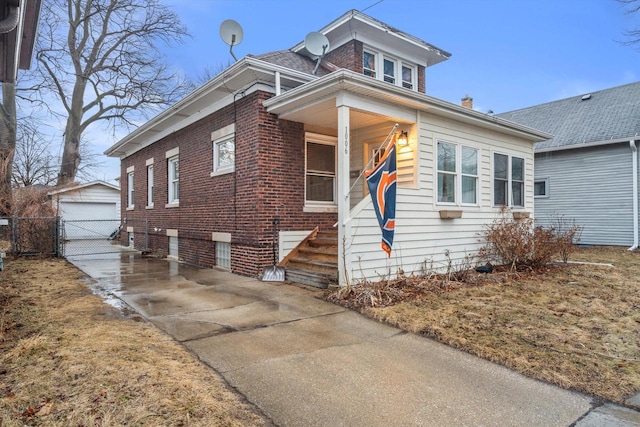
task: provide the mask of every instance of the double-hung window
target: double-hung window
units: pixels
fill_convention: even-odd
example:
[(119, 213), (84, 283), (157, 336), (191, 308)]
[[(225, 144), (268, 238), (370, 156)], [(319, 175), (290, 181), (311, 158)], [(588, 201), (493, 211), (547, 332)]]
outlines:
[(494, 206), (524, 207), (524, 178), (525, 174), (523, 158), (496, 153), (494, 153)]
[(363, 53), (363, 74), (371, 77), (376, 78), (376, 54), (372, 52), (365, 50)]
[[(395, 58), (387, 54), (381, 52), (377, 52), (369, 48), (363, 49), (363, 74), (392, 84), (413, 90), (417, 90), (416, 82), (417, 76), (417, 66), (399, 58)], [(381, 72), (376, 71), (381, 69)]]
[(168, 159), (168, 204), (175, 204), (179, 203), (179, 159), (177, 155)]
[(305, 192), (307, 205), (335, 205), (336, 177), (336, 138), (327, 136), (314, 134), (307, 134), (306, 139), (306, 169)]
[(235, 161), (235, 148), (234, 133), (213, 141), (214, 161), (214, 174), (220, 174), (234, 171)]
[(127, 173), (127, 208), (133, 208), (134, 206), (134, 172), (132, 171)]
[(453, 143), (438, 141), (437, 146), (437, 202), (445, 204), (466, 205), (477, 205), (478, 177), (478, 153), (477, 149)]
[(153, 170), (154, 172), (153, 165), (154, 164), (149, 164), (147, 167), (147, 207), (153, 207), (154, 202), (153, 201), (154, 179)]

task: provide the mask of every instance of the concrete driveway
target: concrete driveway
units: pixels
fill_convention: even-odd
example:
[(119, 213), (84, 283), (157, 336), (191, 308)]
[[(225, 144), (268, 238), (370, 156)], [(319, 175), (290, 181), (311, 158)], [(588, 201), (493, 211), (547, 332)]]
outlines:
[(104, 295), (111, 295), (125, 302), (142, 316), (173, 337), (219, 373), (246, 398), (264, 411), (279, 426), (562, 426), (640, 426), (640, 412), (610, 404), (596, 405), (590, 397), (527, 378), (508, 369), (453, 349), (429, 339), (400, 331), (318, 299), (318, 291), (280, 283), (266, 283), (216, 270), (200, 269), (164, 260), (144, 259), (136, 254), (124, 254), (106, 261), (77, 257), (71, 261), (96, 281), (93, 286)]

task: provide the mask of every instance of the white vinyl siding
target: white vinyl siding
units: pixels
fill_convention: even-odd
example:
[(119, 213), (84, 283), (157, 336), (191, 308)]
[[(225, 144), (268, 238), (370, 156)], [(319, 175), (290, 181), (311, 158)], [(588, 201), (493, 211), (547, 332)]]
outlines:
[[(347, 243), (351, 259), (350, 278), (357, 280), (365, 277), (371, 280), (377, 280), (383, 275), (395, 275), (400, 268), (407, 274), (419, 273), (424, 269), (446, 269), (447, 261), (444, 250), (448, 250), (453, 263), (460, 263), (466, 255), (474, 253), (482, 246), (480, 235), (485, 226), (498, 217), (500, 209), (493, 205), (493, 151), (524, 159), (524, 210), (533, 213), (533, 143), (510, 135), (426, 113), (418, 113), (418, 124), (409, 133), (412, 140), (416, 139), (415, 185), (398, 185), (397, 194), (395, 234), (392, 253), (390, 259), (380, 248), (381, 233), (370, 200), (364, 198), (352, 209), (350, 223), (351, 231)], [(454, 141), (462, 146), (477, 150), (477, 204), (464, 207), (461, 219), (440, 219), (439, 210), (451, 208), (445, 205), (439, 205), (437, 199), (437, 141)], [(364, 129), (351, 136), (352, 157), (356, 157), (354, 151), (360, 149), (355, 142), (359, 135), (367, 135)], [(475, 177), (471, 172), (464, 176)]]

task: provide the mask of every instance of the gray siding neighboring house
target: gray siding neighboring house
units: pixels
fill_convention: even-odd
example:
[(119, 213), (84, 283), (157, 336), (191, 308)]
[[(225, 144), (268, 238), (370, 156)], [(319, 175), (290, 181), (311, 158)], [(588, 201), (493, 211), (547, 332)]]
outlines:
[(502, 118), (550, 133), (555, 138), (535, 144), (535, 168), (534, 177), (536, 192), (534, 213), (538, 224), (549, 226), (553, 224), (553, 218), (559, 215), (584, 227), (581, 240), (583, 244), (628, 246), (635, 247), (638, 243), (638, 155), (637, 148), (640, 144), (640, 82), (638, 82), (496, 115)]

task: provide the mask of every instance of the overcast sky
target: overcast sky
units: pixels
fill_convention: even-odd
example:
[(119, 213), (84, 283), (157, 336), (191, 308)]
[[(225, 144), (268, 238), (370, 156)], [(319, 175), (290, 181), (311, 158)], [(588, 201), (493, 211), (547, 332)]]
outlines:
[[(633, 82), (639, 80), (640, 52), (622, 44), (624, 30), (640, 26), (640, 14), (626, 15), (623, 5), (613, 0), (283, 0), (163, 0), (176, 11), (192, 35), (182, 46), (167, 50), (169, 64), (194, 79), (207, 67), (218, 69), (233, 61), (228, 47), (219, 37), (219, 24), (226, 19), (234, 19), (243, 26), (244, 41), (233, 49), (237, 57), (291, 48), (303, 39), (307, 33), (318, 30), (351, 9), (356, 9), (451, 53), (450, 59), (427, 69), (427, 94), (458, 104), (467, 93), (474, 99), (474, 109), (484, 112), (490, 110), (499, 113)], [(118, 161), (109, 161), (99, 178), (119, 175)], [(101, 152), (116, 141), (96, 142), (96, 149)]]

